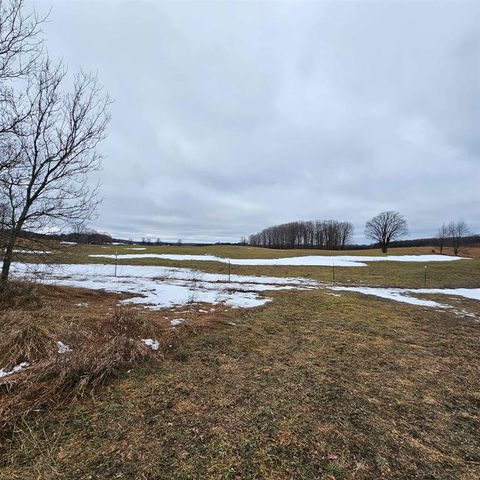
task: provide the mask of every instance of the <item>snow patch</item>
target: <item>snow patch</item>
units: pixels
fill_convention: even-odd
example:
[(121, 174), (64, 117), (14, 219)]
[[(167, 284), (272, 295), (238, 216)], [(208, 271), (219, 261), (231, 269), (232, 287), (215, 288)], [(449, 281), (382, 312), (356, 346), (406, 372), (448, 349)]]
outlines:
[(151, 338), (147, 339), (142, 339), (145, 345), (150, 346), (151, 349), (154, 350), (158, 350), (160, 346), (158, 341), (153, 339), (149, 339)]
[(60, 354), (64, 354), (72, 351), (69, 345), (66, 344), (61, 341), (57, 341), (57, 352)]
[(9, 371), (6, 371), (2, 369), (0, 369), (0, 378), (7, 376), (20, 371), (23, 369), (27, 368), (30, 364), (27, 362), (23, 362), (13, 367), (13, 369)]
[(444, 308), (445, 306), (437, 302), (430, 300), (419, 299), (414, 297), (408, 296), (409, 290), (389, 288), (365, 287), (350, 287), (332, 286), (331, 289), (338, 291), (347, 291), (365, 294), (404, 303), (422, 306), (431, 307)]
[(454, 261), (468, 259), (465, 257), (461, 257), (441, 255), (407, 255), (397, 256), (393, 255), (389, 256), (351, 256), (347, 255), (329, 256), (325, 255), (288, 257), (268, 259), (252, 259), (224, 258), (211, 255), (165, 254), (146, 253), (144, 254), (123, 254), (118, 256), (105, 254), (94, 254), (88, 256), (97, 258), (122, 259), (132, 259), (153, 258), (166, 260), (185, 261), (208, 261), (219, 262), (234, 265), (279, 266), (316, 266), (359, 267), (367, 266), (367, 262), (389, 261), (398, 262), (419, 262), (424, 263)]
[(40, 255), (51, 254), (51, 252), (49, 251), (30, 250), (23, 249), (15, 249), (14, 248), (13, 253), (22, 254), (29, 254)]
[(29, 264), (15, 263), (12, 266), (12, 275), (34, 275), (40, 282), (74, 287), (108, 291), (109, 292), (134, 294), (133, 298), (125, 299), (121, 303), (142, 305), (154, 310), (197, 303), (217, 304), (222, 303), (235, 308), (249, 308), (263, 305), (271, 300), (258, 294), (265, 291), (297, 289), (309, 289), (318, 287), (317, 282), (299, 278), (286, 278), (240, 275), (231, 275), (204, 273), (190, 269), (154, 266), (118, 265), (116, 278), (114, 274), (114, 266), (101, 264), (80, 264), (46, 265), (36, 264), (31, 272)]
[(398, 302), (427, 307), (451, 310), (455, 315), (477, 318), (475, 314), (468, 312), (463, 309), (455, 309), (454, 307), (431, 300), (418, 298), (413, 295), (423, 295), (427, 294), (438, 295), (459, 296), (468, 299), (476, 300), (480, 301), (480, 288), (466, 289), (468, 288), (448, 289), (410, 289), (390, 288), (368, 287), (328, 286), (329, 289), (337, 291), (347, 291), (365, 294), (391, 300)]
[(176, 326), (186, 321), (186, 319), (182, 318), (176, 318), (178, 319), (174, 319), (170, 320), (170, 323), (172, 326)]

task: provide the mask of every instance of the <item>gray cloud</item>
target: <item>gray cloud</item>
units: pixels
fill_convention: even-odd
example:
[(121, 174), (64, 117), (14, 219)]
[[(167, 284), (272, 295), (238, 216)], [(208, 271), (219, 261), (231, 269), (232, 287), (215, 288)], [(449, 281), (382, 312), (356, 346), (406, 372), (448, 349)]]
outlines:
[[(101, 179), (104, 200), (95, 226), (119, 236), (193, 240), (235, 240), (272, 224), (298, 219), (333, 218), (352, 220), (356, 227), (356, 240), (363, 241), (364, 220), (384, 209), (397, 209), (406, 215), (412, 236), (432, 235), (443, 221), (460, 216), (480, 233), (478, 184), (480, 180), (480, 4), (472, 2), (364, 3), (186, 2), (56, 1), (45, 31), (51, 53), (64, 57), (71, 67), (96, 71), (114, 100), (109, 136), (101, 147), (106, 156)], [(45, 12), (51, 3), (34, 1), (38, 9)]]

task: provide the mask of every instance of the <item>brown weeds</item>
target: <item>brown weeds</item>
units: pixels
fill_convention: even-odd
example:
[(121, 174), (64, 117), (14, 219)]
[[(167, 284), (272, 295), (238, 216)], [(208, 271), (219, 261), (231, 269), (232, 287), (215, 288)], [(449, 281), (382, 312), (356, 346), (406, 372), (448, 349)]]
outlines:
[[(7, 371), (24, 361), (30, 365), (21, 371), (0, 378), (0, 431), (10, 430), (19, 420), (33, 411), (90, 393), (96, 388), (139, 362), (161, 357), (176, 341), (178, 333), (153, 317), (145, 316), (130, 308), (115, 307), (112, 313), (99, 315), (94, 322), (81, 311), (75, 315), (69, 313), (69, 306), (56, 303), (43, 304), (46, 300), (37, 296), (35, 302), (28, 300), (35, 288), (28, 283), (23, 291), (20, 284), (16, 284), (9, 289), (10, 295), (15, 291), (16, 299), (8, 300), (6, 293), (2, 298), (4, 309), (0, 316), (0, 367)], [(156, 351), (143, 343), (143, 338), (154, 338), (160, 343)], [(70, 350), (59, 354), (57, 344), (59, 340), (67, 343)], [(32, 310), (34, 304), (40, 307)]]

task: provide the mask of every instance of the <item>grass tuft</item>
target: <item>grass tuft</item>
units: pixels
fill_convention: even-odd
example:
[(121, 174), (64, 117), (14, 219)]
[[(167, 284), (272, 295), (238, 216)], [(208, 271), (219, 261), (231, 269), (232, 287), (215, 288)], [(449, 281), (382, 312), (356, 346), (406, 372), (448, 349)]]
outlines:
[[(112, 312), (91, 321), (81, 309), (74, 317), (64, 305), (53, 303), (31, 311), (32, 303), (21, 300), (16, 304), (24, 306), (8, 309), (0, 314), (0, 368), (9, 370), (22, 362), (28, 362), (29, 366), (20, 372), (0, 378), (0, 431), (9, 431), (22, 419), (34, 411), (91, 393), (101, 385), (140, 362), (161, 357), (177, 340), (178, 334), (154, 319), (140, 314), (131, 308), (115, 307)], [(153, 350), (142, 342), (143, 338), (157, 338), (161, 347), (157, 350)], [(64, 353), (58, 353), (57, 340), (66, 341), (70, 350)], [(14, 288), (23, 300), (31, 290), (28, 284), (23, 292), (17, 283)]]

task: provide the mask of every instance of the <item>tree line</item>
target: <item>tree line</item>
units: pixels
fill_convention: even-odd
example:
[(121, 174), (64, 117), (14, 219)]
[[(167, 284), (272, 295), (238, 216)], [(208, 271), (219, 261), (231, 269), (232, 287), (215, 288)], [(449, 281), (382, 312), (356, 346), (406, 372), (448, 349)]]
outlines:
[(354, 228), (352, 223), (333, 220), (316, 221), (298, 221), (274, 226), (267, 228), (256, 234), (250, 235), (249, 240), (249, 245), (273, 248), (313, 248), (336, 249), (342, 249), (352, 241)]
[[(352, 242), (354, 229), (352, 223), (329, 220), (325, 221), (297, 221), (269, 227), (256, 234), (250, 235), (248, 243), (253, 246), (273, 248), (316, 248), (333, 250), (346, 248)], [(375, 242), (375, 246), (380, 247), (383, 253), (387, 253), (389, 247), (395, 241), (408, 234), (408, 226), (405, 217), (396, 211), (383, 211), (367, 221), (365, 227), (365, 236)], [(444, 223), (437, 233), (436, 242), (442, 254), (445, 247), (452, 247), (454, 254), (458, 255), (470, 234), (470, 229), (463, 220), (452, 220), (449, 224)], [(240, 244), (247, 243), (243, 238)]]

